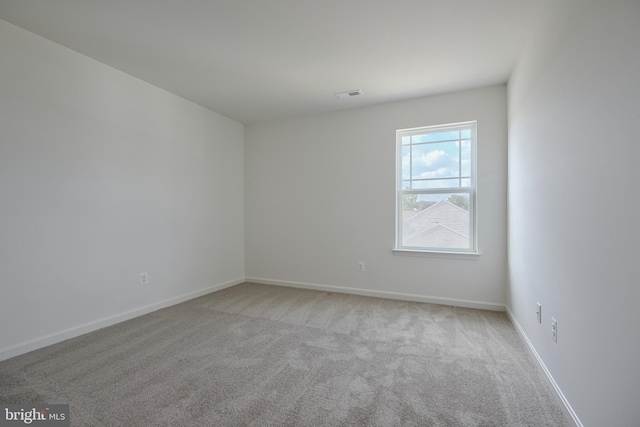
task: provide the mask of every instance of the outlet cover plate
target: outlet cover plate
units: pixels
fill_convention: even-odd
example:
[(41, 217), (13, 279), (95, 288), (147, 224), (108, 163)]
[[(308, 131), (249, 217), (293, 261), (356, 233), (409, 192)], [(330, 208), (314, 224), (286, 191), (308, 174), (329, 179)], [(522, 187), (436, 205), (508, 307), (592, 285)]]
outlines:
[(149, 278), (149, 273), (147, 272), (142, 272), (144, 273), (140, 273), (140, 277), (139, 280), (141, 285), (146, 285), (150, 283)]

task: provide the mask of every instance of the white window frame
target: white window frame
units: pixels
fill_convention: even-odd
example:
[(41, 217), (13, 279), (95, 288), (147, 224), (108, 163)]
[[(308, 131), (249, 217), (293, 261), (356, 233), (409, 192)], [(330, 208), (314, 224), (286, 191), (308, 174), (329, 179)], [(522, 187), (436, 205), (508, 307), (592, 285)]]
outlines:
[[(477, 150), (477, 121), (472, 121), (405, 129), (396, 130), (396, 239), (394, 253), (401, 255), (438, 254), (449, 255), (454, 254), (467, 255), (478, 255), (476, 194), (477, 196), (477, 168), (476, 164)], [(415, 189), (403, 189), (402, 164), (402, 138), (406, 136), (424, 135), (426, 133), (434, 133), (470, 129), (470, 148), (471, 152), (469, 186), (462, 186), (462, 176), (458, 175), (458, 187), (454, 186), (443, 188)], [(469, 248), (449, 248), (404, 246), (402, 241), (403, 231), (403, 194), (447, 194), (450, 193), (469, 193)]]

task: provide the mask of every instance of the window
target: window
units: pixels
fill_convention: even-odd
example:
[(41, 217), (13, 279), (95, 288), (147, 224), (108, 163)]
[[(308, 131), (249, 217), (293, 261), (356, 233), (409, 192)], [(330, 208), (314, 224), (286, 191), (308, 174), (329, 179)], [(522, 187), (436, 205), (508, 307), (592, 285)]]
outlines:
[(475, 174), (476, 122), (461, 123), (401, 130), (397, 131), (397, 217), (396, 250), (476, 253), (475, 222), (475, 204), (476, 182)]

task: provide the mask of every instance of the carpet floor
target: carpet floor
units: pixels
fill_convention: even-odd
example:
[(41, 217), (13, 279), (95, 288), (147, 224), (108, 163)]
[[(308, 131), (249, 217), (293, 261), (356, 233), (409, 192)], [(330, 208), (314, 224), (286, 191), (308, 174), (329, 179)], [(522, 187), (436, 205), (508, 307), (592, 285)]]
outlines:
[(560, 403), (505, 313), (256, 284), (244, 283), (20, 356), (0, 362), (0, 403), (69, 403), (72, 426), (457, 426), (570, 426)]

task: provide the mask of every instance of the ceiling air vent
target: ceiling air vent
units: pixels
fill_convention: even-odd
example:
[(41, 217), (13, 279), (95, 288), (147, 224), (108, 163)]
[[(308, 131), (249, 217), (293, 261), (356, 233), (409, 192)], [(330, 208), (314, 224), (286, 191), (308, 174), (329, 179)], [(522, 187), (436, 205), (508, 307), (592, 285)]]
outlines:
[(358, 96), (363, 94), (362, 90), (358, 89), (356, 90), (347, 91), (345, 92), (335, 93), (336, 98), (341, 99), (351, 97)]

